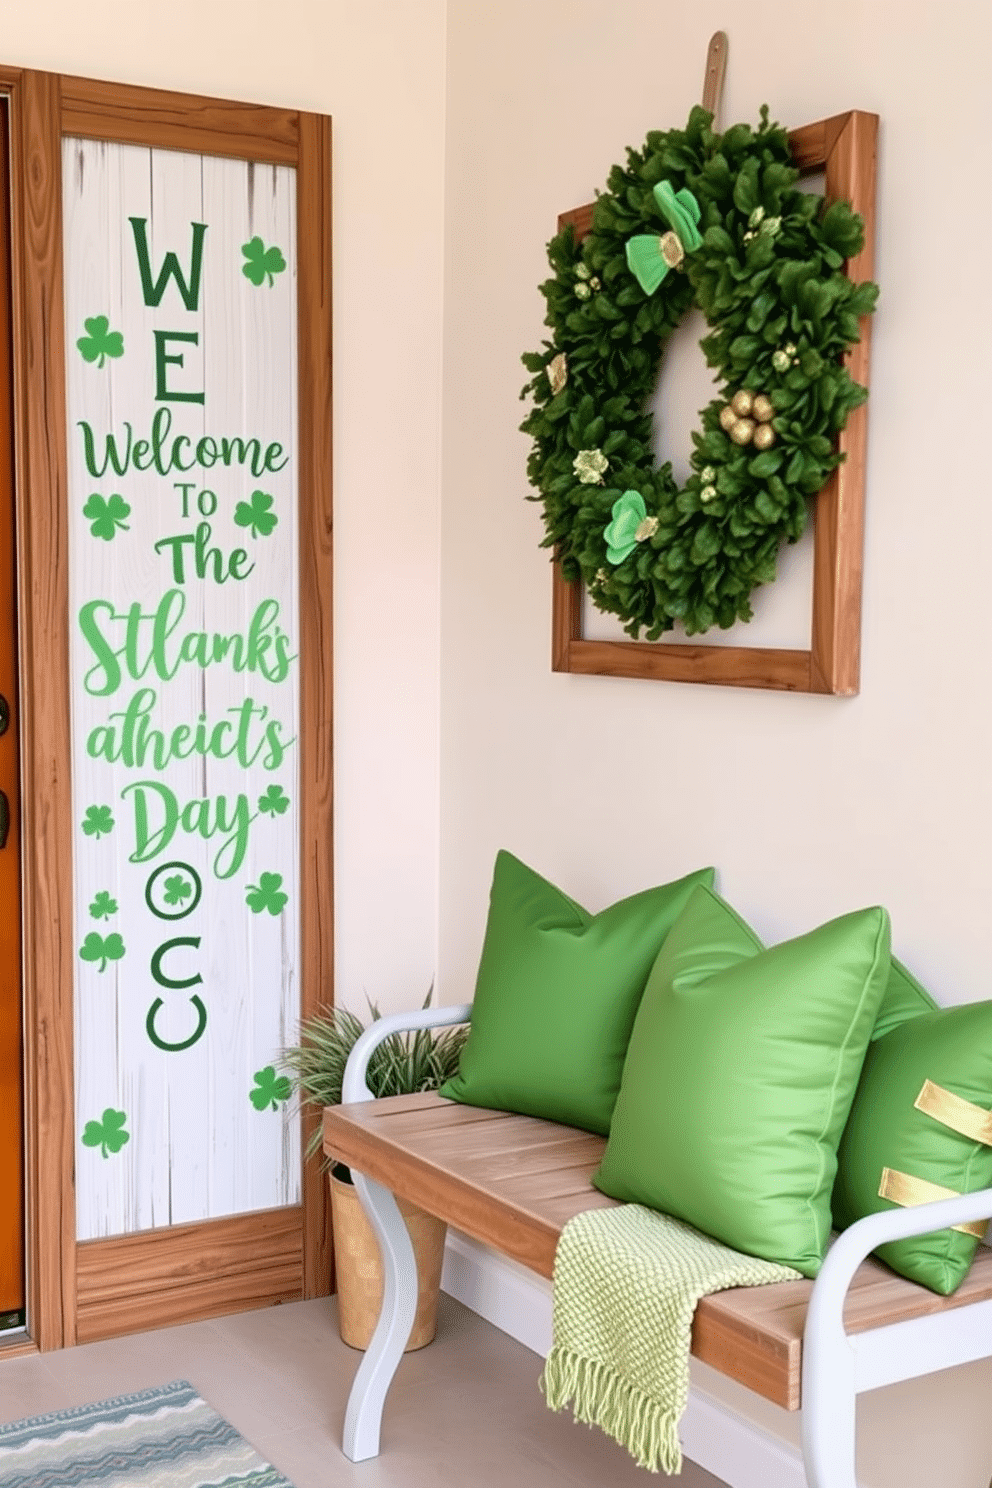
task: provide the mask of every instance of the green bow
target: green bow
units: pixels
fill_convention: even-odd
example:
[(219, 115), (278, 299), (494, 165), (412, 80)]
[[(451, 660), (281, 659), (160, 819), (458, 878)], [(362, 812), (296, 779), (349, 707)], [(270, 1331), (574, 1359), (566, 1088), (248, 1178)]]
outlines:
[(607, 546), (607, 559), (613, 566), (622, 563), (637, 546), (637, 532), (647, 518), (645, 501), (639, 492), (627, 489), (612, 506), (612, 520), (603, 531)]
[(644, 292), (650, 296), (656, 291), (671, 268), (679, 266), (686, 253), (697, 251), (703, 241), (697, 227), (701, 214), (699, 203), (687, 187), (675, 193), (667, 180), (655, 184), (653, 193), (661, 214), (673, 230), (663, 235), (636, 235), (626, 242), (626, 254), (628, 265)]

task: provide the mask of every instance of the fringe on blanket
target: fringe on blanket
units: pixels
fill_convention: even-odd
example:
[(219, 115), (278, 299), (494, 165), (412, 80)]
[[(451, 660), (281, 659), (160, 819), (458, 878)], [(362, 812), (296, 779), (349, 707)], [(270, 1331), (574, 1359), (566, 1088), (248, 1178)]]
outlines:
[(681, 1473), (682, 1457), (676, 1412), (664, 1410), (659, 1402), (630, 1383), (604, 1362), (591, 1360), (556, 1343), (547, 1357), (540, 1385), (550, 1408), (558, 1412), (571, 1402), (575, 1421), (599, 1427), (625, 1447), (640, 1467), (656, 1472), (660, 1470), (672, 1475)]

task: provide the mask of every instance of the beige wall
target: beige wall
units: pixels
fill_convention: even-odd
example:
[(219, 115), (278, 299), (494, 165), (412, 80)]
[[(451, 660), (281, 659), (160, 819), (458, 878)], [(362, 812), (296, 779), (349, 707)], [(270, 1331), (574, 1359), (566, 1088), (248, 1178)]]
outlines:
[[(905, 4), (903, 0), (775, 0), (742, 9), (702, 0), (691, 6), (659, 6), (655, 0), (503, 0), (499, 6), (455, 0), (449, 5), (444, 476), (442, 531), (441, 962), (444, 1000), (471, 994), (495, 849), (506, 845), (592, 908), (705, 862), (718, 864), (722, 889), (763, 937), (775, 941), (859, 905), (881, 902), (891, 910), (897, 951), (945, 1003), (988, 997), (990, 755), (987, 568), (992, 519), (986, 447), (992, 210), (983, 162), (987, 109), (984, 55), (992, 34), (992, 11), (983, 0)], [(862, 691), (852, 700), (553, 675), (549, 668), (550, 587), (538, 509), (527, 504), (519, 354), (542, 340), (544, 249), (558, 211), (589, 200), (627, 144), (640, 145), (648, 129), (679, 125), (700, 95), (707, 39), (719, 27), (731, 33), (723, 121), (754, 120), (763, 101), (784, 124), (801, 124), (856, 106), (882, 115), (877, 276), (883, 288), (875, 328), (869, 460)], [(867, 1406), (866, 1479), (874, 1487), (985, 1488), (992, 1463), (992, 1425), (984, 1408), (992, 1373), (983, 1365), (943, 1383), (886, 1392)], [(667, 437), (667, 450), (688, 449), (686, 430)]]
[(420, 1003), (434, 972), (436, 931), (439, 491), (445, 0), (361, 0), (280, 0), (275, 6), (256, 0), (91, 0), (81, 5), (64, 0), (0, 4), (0, 58), (7, 63), (308, 109), (333, 116), (334, 285), (336, 836), (338, 997), (363, 1009), (365, 993), (388, 1008)]

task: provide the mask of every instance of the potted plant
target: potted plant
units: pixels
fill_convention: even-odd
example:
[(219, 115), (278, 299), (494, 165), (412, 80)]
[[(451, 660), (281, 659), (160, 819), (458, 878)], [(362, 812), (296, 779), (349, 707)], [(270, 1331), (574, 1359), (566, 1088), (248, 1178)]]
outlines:
[[(346, 1166), (327, 1161), (330, 1185), (340, 1333), (346, 1345), (366, 1349), (381, 1309), (383, 1282), (379, 1245), (360, 1203)], [(300, 1023), (299, 1043), (284, 1050), (281, 1062), (293, 1080), (302, 1105), (319, 1108), (340, 1103), (345, 1068), (350, 1053), (367, 1025), (346, 1008), (324, 1007)], [(365, 1079), (376, 1098), (434, 1090), (455, 1073), (468, 1032), (465, 1026), (391, 1034), (373, 1051)], [(406, 1350), (421, 1348), (434, 1338), (446, 1224), (404, 1200), (397, 1200), (414, 1248), (419, 1280), (418, 1310)], [(320, 1150), (321, 1130), (318, 1125), (307, 1147), (308, 1160)], [(372, 1022), (381, 1017), (378, 1007), (369, 1002)], [(430, 1006), (431, 991), (422, 1006)]]

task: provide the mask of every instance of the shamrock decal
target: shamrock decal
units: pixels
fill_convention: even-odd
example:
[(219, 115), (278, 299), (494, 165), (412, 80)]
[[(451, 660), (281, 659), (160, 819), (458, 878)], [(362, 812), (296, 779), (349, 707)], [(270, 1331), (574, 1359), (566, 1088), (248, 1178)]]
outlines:
[(105, 1109), (101, 1121), (90, 1120), (86, 1123), (82, 1137), (82, 1144), (92, 1147), (100, 1147), (103, 1158), (107, 1159), (110, 1153), (116, 1154), (130, 1139), (130, 1134), (124, 1128), (127, 1118), (126, 1113), (110, 1107)]
[(281, 890), (282, 875), (274, 873), (261, 873), (258, 886), (248, 884), (246, 894), (246, 903), (253, 913), (259, 914), (266, 910), (274, 917), (280, 913), (288, 901), (288, 894)]
[(284, 792), (281, 786), (273, 783), (258, 800), (258, 811), (263, 814), (282, 815), (289, 808), (290, 799)]
[(269, 535), (277, 524), (278, 518), (269, 510), (273, 504), (273, 496), (258, 489), (251, 494), (250, 503), (238, 502), (235, 508), (234, 519), (237, 525), (250, 529), (253, 537)]
[(257, 287), (261, 287), (267, 275), (270, 288), (274, 285), (274, 275), (285, 270), (286, 262), (279, 248), (274, 246), (266, 249), (263, 240), (255, 235), (241, 250), (247, 261), (242, 267), (243, 274)]
[(285, 1076), (277, 1076), (274, 1067), (269, 1065), (254, 1074), (255, 1088), (250, 1090), (249, 1097), (256, 1110), (262, 1111), (271, 1106), (271, 1110), (277, 1110), (279, 1101), (286, 1101), (290, 1096), (292, 1087), (289, 1078)]
[(80, 958), (88, 962), (101, 962), (97, 969), (101, 974), (106, 968), (108, 961), (121, 959), (125, 953), (125, 946), (121, 936), (115, 932), (103, 938), (95, 930), (87, 934), (79, 952)]
[(118, 911), (118, 902), (106, 891), (99, 891), (94, 900), (89, 906), (90, 916), (95, 919), (107, 919)]
[(88, 499), (83, 509), (83, 515), (91, 522), (91, 532), (94, 537), (99, 537), (106, 541), (113, 540), (118, 527), (124, 531), (130, 530), (124, 520), (130, 513), (131, 507), (119, 494), (112, 494), (107, 502), (99, 493), (93, 493)]
[(89, 806), (86, 811), (85, 817), (82, 823), (82, 830), (85, 835), (94, 836), (99, 840), (100, 836), (113, 830), (114, 826), (114, 820), (110, 806)]
[(177, 874), (165, 879), (163, 899), (168, 905), (180, 905), (193, 894), (193, 888), (186, 876), (182, 874)]
[(108, 318), (103, 315), (84, 320), (84, 326), (88, 335), (77, 340), (77, 347), (87, 363), (98, 362), (99, 368), (104, 366), (106, 357), (117, 358), (123, 355), (124, 345), (122, 332), (110, 331)]

